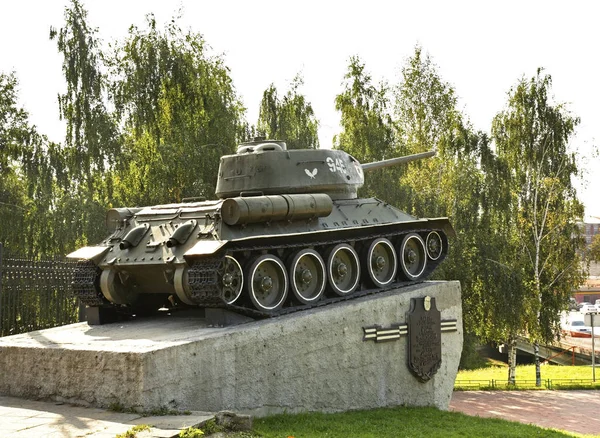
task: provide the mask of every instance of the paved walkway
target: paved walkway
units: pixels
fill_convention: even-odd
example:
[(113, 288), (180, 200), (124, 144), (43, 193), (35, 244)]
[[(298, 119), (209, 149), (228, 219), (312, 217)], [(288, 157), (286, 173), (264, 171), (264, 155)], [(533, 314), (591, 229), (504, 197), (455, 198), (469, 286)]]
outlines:
[(539, 426), (584, 434), (600, 435), (600, 391), (594, 390), (565, 390), (559, 391), (537, 390), (529, 391), (458, 391), (453, 393), (449, 410), (475, 416), (500, 418)]
[(191, 426), (197, 426), (202, 422), (214, 417), (212, 413), (194, 412), (190, 415), (149, 417), (143, 417), (138, 414), (119, 413), (95, 408), (78, 407), (60, 403), (33, 401), (10, 397), (0, 396), (0, 438), (72, 438), (76, 437), (97, 438), (113, 438), (118, 434), (122, 434), (138, 424), (153, 425), (152, 431), (137, 435), (141, 437), (169, 438), (177, 436), (181, 430)]
[[(47, 438), (81, 437), (92, 438), (113, 438), (139, 424), (153, 425), (151, 432), (138, 435), (143, 437), (168, 438), (177, 436), (180, 430), (191, 426), (195, 426), (215, 415), (196, 411), (189, 415), (175, 416), (143, 417), (137, 414), (118, 413), (101, 409), (72, 406), (68, 404), (34, 401), (10, 397), (0, 396), (0, 438), (28, 438), (32, 437)], [(600, 391), (592, 390), (554, 391), (537, 390), (533, 391), (454, 391), (450, 405), (450, 410), (476, 416), (498, 418), (584, 434), (600, 435)]]

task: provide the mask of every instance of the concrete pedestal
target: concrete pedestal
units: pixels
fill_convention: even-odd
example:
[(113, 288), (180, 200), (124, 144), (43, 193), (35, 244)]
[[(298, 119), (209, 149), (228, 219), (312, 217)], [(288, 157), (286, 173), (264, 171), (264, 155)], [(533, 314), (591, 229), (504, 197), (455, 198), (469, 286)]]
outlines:
[[(279, 412), (320, 411), (329, 412), (399, 405), (430, 406), (448, 409), (462, 348), (462, 321), (459, 282), (429, 282), (267, 320), (250, 322), (228, 327), (210, 327), (204, 319), (192, 316), (176, 315), (92, 327), (84, 323), (0, 338), (0, 395), (65, 401), (105, 408), (113, 403), (146, 410), (162, 407), (213, 412), (227, 409), (259, 416)], [(406, 323), (411, 298), (434, 297), (442, 320), (456, 320), (456, 331), (441, 332), (442, 363), (438, 371), (428, 382), (422, 383), (408, 370), (408, 336), (387, 342), (364, 341), (364, 328), (378, 325), (385, 327)]]

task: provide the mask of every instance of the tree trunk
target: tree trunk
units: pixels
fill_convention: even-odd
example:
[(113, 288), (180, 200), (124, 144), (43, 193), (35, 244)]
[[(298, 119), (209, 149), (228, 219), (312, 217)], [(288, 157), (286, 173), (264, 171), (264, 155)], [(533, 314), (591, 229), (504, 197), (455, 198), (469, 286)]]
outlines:
[(540, 365), (539, 348), (539, 344), (536, 340), (533, 345), (534, 349), (534, 355), (536, 375), (536, 386), (539, 387), (541, 386), (541, 372)]
[(508, 385), (516, 385), (516, 338), (511, 335), (507, 344), (508, 348)]

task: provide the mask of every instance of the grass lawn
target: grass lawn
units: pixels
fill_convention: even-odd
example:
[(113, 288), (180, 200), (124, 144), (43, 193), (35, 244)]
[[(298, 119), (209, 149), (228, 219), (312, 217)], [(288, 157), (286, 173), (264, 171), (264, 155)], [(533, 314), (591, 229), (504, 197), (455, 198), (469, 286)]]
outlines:
[[(541, 375), (542, 379), (592, 379), (592, 370), (591, 366), (572, 366), (550, 365), (541, 365)], [(506, 380), (508, 377), (508, 366), (493, 366), (474, 370), (459, 371), (456, 379), (501, 379)], [(516, 375), (517, 379), (535, 379), (535, 365), (520, 365), (516, 367)], [(600, 380), (600, 366), (596, 368), (596, 374), (597, 380)]]
[(330, 414), (310, 413), (312, 414), (280, 415), (254, 420), (254, 433), (245, 436), (258, 436), (268, 438), (319, 438), (323, 437), (334, 438), (372, 438), (423, 437), (433, 438), (472, 437), (581, 437), (585, 435), (547, 429), (503, 420), (472, 417), (459, 413), (442, 411), (432, 408), (397, 407), (391, 408)]

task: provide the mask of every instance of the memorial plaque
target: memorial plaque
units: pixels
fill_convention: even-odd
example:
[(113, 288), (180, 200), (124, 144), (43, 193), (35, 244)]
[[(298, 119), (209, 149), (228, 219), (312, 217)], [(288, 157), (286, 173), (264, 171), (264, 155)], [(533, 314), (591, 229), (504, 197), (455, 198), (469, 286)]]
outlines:
[(441, 348), (441, 313), (436, 307), (435, 298), (427, 296), (423, 298), (412, 298), (410, 311), (407, 313), (408, 331), (408, 366), (412, 373), (422, 382), (426, 382), (432, 378), (441, 366), (442, 357)]

